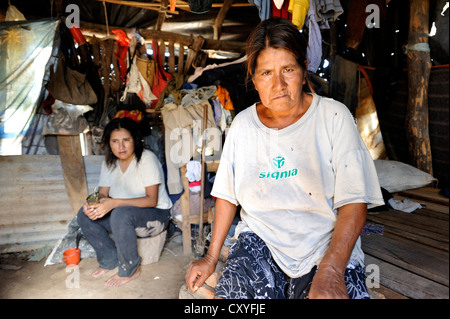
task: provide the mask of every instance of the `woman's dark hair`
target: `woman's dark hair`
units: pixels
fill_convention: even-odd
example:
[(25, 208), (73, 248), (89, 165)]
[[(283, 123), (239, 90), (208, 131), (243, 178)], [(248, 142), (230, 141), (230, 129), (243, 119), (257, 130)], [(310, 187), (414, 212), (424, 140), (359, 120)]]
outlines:
[(105, 153), (105, 161), (108, 167), (115, 166), (117, 158), (113, 153), (110, 146), (110, 140), (112, 132), (116, 130), (123, 129), (127, 130), (133, 138), (134, 146), (134, 152), (137, 162), (140, 160), (144, 149), (144, 144), (143, 139), (140, 132), (138, 124), (133, 120), (124, 116), (123, 118), (116, 118), (112, 120), (105, 126), (102, 138), (101, 144), (103, 149)]
[[(300, 33), (296, 26), (292, 24), (289, 20), (281, 18), (271, 18), (261, 22), (251, 33), (247, 41), (246, 47), (247, 61), (247, 80), (253, 77), (255, 72), (257, 59), (262, 50), (268, 48), (283, 49), (288, 51), (293, 54), (297, 62), (305, 73), (307, 69), (306, 58), (306, 52), (308, 44), (306, 39), (302, 33)], [(302, 87), (306, 90), (313, 91), (306, 76), (306, 85)]]

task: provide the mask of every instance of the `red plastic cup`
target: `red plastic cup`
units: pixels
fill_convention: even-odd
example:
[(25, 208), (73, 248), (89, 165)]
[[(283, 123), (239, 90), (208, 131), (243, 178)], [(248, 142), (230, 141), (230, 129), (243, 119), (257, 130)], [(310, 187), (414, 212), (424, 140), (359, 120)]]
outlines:
[(62, 261), (67, 264), (65, 265), (71, 266), (78, 265), (78, 264), (80, 261), (81, 250), (76, 248), (71, 248), (65, 251), (64, 250)]

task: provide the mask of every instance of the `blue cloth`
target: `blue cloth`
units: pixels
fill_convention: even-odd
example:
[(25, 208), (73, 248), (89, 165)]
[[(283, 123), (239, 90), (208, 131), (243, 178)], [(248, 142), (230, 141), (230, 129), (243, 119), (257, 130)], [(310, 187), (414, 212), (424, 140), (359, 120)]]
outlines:
[(271, 14), (271, 0), (248, 0), (249, 3), (257, 7), (261, 21), (263, 21), (270, 18)]
[[(215, 296), (224, 299), (300, 299), (307, 298), (310, 286), (316, 271), (316, 266), (307, 274), (298, 278), (290, 278), (285, 274), (281, 270), (273, 259), (271, 254), (267, 246), (262, 239), (252, 232), (245, 232), (240, 234), (236, 242), (230, 249), (226, 264), (223, 269), (221, 277), (215, 289)], [(347, 267), (345, 274), (345, 281), (350, 299), (370, 299), (365, 282), (365, 273), (363, 268), (358, 264)]]

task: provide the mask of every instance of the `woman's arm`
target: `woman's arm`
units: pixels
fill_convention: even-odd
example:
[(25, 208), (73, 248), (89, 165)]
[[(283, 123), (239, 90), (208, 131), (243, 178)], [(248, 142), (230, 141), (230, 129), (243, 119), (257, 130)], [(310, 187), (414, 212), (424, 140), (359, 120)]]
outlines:
[(213, 228), (211, 241), (206, 256), (202, 259), (193, 262), (186, 271), (185, 279), (188, 287), (191, 291), (195, 292), (198, 288), (202, 286), (205, 281), (214, 271), (220, 256), (220, 252), (236, 213), (237, 208), (234, 204), (222, 199), (217, 198), (216, 202)]
[(356, 203), (343, 206), (339, 208), (335, 227), (330, 244), (323, 259), (319, 265), (318, 270), (313, 280), (309, 294), (309, 298), (348, 298), (348, 294), (344, 278), (344, 274), (355, 244), (360, 234), (365, 222), (367, 213), (367, 205), (364, 203)]

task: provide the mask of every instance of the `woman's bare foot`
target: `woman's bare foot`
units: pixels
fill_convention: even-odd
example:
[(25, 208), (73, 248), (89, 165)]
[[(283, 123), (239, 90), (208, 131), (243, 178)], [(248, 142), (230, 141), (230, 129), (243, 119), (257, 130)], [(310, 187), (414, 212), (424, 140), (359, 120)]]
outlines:
[(118, 274), (116, 274), (111, 277), (105, 282), (105, 286), (112, 287), (116, 287), (121, 286), (138, 277), (139, 277), (140, 273), (140, 268), (137, 268), (137, 269), (133, 275), (129, 277), (119, 277)]
[(100, 267), (94, 271), (91, 275), (93, 276), (91, 277), (98, 278), (102, 276), (111, 270), (100, 268)]

